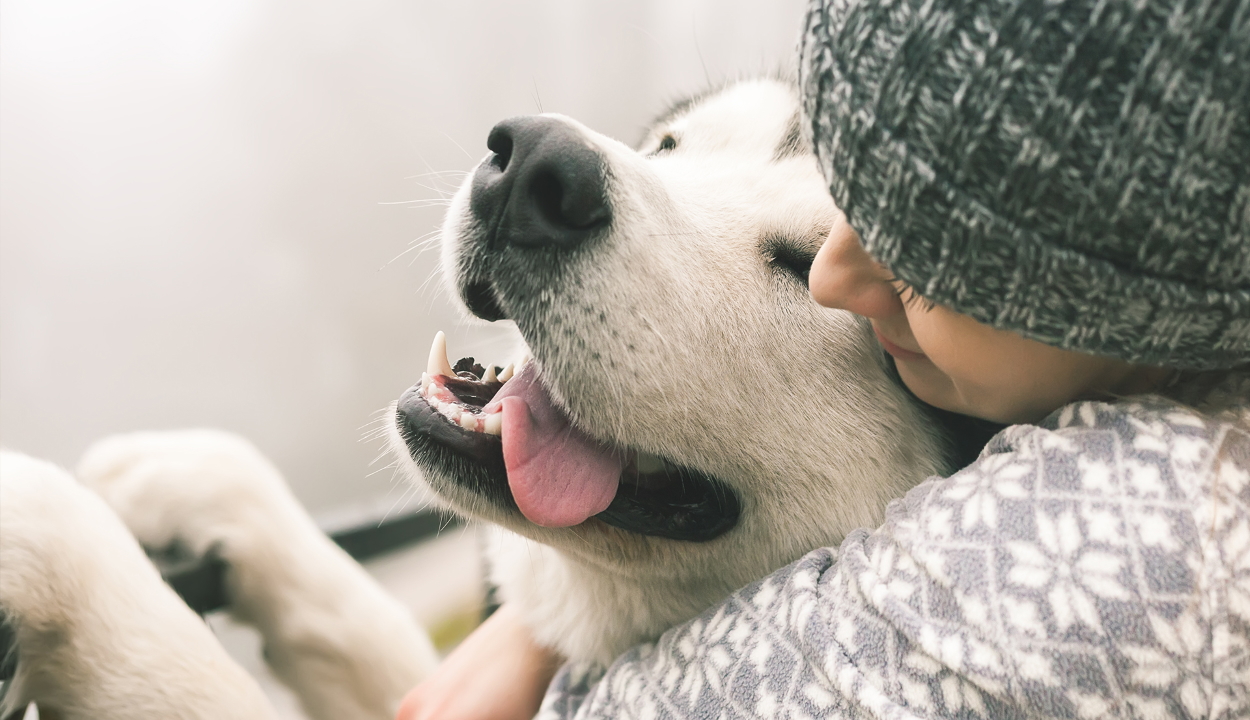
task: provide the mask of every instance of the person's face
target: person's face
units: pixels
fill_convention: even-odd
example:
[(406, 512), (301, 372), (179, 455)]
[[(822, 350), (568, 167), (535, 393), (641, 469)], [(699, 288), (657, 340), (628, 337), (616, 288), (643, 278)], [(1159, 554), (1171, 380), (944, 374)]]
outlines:
[(1076, 399), (1141, 391), (1158, 381), (1162, 371), (1131, 365), (1119, 360), (1058, 349), (981, 323), (948, 308), (929, 304), (892, 276), (889, 270), (873, 260), (861, 246), (858, 235), (841, 216), (814, 260), (810, 274), (810, 295), (822, 306), (844, 309), (869, 318), (883, 348), (894, 357), (901, 378), (918, 398), (936, 407), (1003, 423), (1033, 422)]

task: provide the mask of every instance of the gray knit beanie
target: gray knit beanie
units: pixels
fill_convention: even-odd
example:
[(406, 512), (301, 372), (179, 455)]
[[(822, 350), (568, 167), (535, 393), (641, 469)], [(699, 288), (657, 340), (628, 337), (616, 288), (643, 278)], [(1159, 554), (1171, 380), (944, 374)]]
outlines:
[(1250, 360), (1250, 0), (812, 0), (801, 49), (801, 87), (815, 148), (835, 201), (844, 210), (869, 252), (922, 295), (977, 320), (1058, 347), (1149, 364), (1195, 369), (1230, 367)]

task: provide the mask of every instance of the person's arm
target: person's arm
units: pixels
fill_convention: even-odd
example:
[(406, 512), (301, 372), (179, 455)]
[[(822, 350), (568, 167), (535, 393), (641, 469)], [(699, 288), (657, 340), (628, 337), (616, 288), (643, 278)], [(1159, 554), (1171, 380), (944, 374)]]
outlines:
[(395, 720), (530, 720), (537, 712), (545, 691), (562, 659), (552, 651), (535, 643), (528, 629), (513, 610), (505, 604), (462, 642), (425, 681), (407, 694)]

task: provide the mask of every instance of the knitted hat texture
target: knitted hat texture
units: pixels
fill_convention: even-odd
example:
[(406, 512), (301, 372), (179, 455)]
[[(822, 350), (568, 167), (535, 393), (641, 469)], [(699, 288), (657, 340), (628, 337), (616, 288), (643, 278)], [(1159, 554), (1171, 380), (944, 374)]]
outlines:
[(809, 7), (801, 49), (800, 82), (816, 154), (834, 197), (870, 253), (925, 297), (983, 322), (1058, 347), (1149, 364), (1195, 369), (1230, 367), (1250, 360), (1250, 0), (814, 0)]

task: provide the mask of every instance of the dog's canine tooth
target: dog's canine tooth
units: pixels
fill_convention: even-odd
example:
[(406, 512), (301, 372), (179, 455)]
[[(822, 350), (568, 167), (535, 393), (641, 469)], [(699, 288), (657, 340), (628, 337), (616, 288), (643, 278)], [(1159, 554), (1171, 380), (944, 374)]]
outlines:
[(421, 378), (421, 387), (423, 393), (428, 393), (432, 380), (428, 372), (423, 372)]
[(502, 412), (497, 412), (485, 416), (484, 421), (484, 433), (498, 436), (501, 435), (502, 419)]
[(498, 376), (498, 381), (503, 382), (507, 382), (513, 375), (515, 371), (514, 365), (510, 363), (504, 369)]
[(483, 382), (494, 382), (498, 380), (493, 364), (489, 364), (486, 368), (485, 372), (481, 380)]
[(427, 372), (430, 376), (441, 375), (449, 377), (456, 377), (448, 359), (445, 334), (440, 330), (435, 336), (430, 351), (427, 368)]

